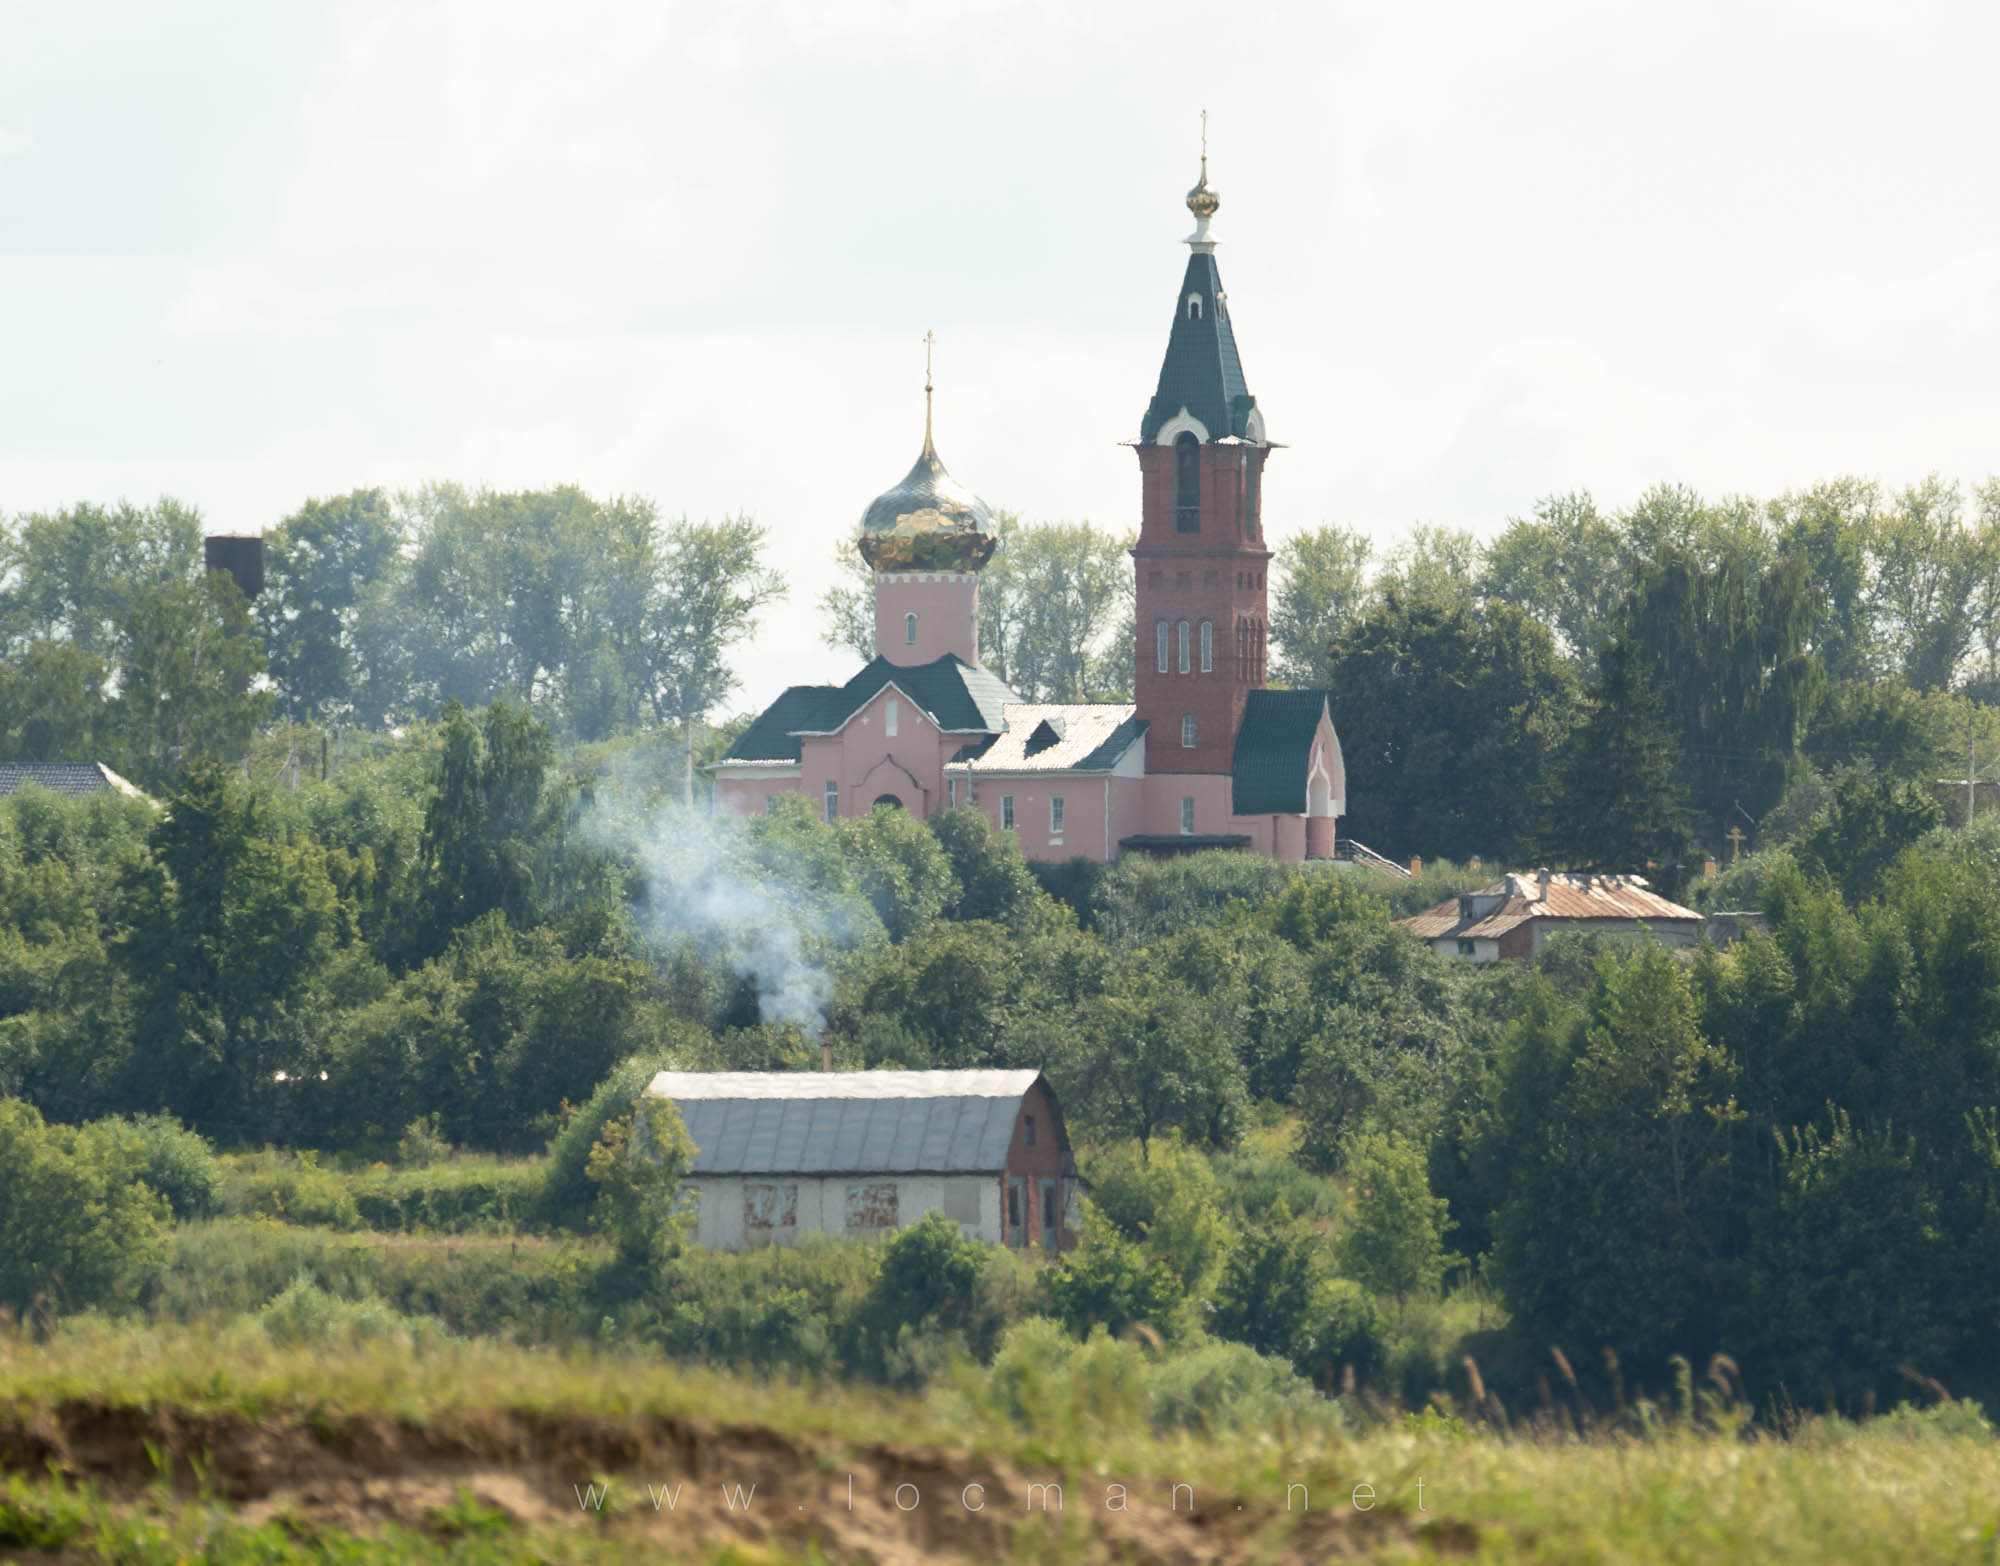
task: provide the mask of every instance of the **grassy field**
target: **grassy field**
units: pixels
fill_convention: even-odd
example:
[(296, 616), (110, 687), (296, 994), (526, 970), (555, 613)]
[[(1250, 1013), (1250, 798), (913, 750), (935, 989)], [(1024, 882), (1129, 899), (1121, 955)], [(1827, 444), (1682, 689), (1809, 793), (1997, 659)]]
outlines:
[(45, 1342), (0, 1339), (0, 1552), (26, 1561), (745, 1560), (1252, 1562), (1327, 1558), (1644, 1562), (1783, 1561), (1992, 1561), (2000, 1556), (2000, 1447), (1975, 1409), (1952, 1404), (1866, 1423), (1804, 1419), (1783, 1439), (1747, 1436), (1741, 1411), (1716, 1399), (1635, 1411), (1580, 1438), (1564, 1419), (1508, 1435), (1440, 1414), (1376, 1419), (1343, 1404), (1231, 1433), (1162, 1432), (1133, 1417), (1113, 1370), (1030, 1385), (1003, 1408), (976, 1370), (945, 1379), (921, 1400), (841, 1386), (732, 1378), (626, 1354), (538, 1351), (444, 1339), (290, 1351), (261, 1331), (82, 1325)]

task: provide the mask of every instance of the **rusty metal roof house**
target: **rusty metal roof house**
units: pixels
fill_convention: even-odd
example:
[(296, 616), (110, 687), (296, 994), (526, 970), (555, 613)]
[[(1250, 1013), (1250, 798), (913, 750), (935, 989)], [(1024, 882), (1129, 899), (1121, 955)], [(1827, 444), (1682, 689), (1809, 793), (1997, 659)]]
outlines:
[(1656, 893), (1640, 875), (1554, 874), (1542, 869), (1534, 878), (1514, 874), (1475, 892), (1464, 894), (1396, 923), (1444, 955), (1482, 962), (1532, 959), (1554, 932), (1571, 931), (1628, 935), (1647, 934), (1672, 947), (1693, 947), (1700, 934), (1703, 916)]
[(935, 1210), (958, 1222), (963, 1232), (994, 1244), (1057, 1249), (1073, 1245), (1079, 1177), (1059, 1109), (1045, 1079), (1035, 1070), (875, 1071), (849, 1072), (659, 1072), (647, 1092), (674, 1101), (698, 1150), (685, 1184), (698, 1202), (695, 1243), (728, 1251), (795, 1240), (801, 1233), (820, 1232), (864, 1238), (886, 1234)]

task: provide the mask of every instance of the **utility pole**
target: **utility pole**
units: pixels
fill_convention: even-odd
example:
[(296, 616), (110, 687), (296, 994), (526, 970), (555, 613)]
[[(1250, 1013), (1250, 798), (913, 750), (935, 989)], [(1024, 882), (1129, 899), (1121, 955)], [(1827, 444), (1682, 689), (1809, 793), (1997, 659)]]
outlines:
[(1966, 829), (1969, 830), (1973, 823), (1976, 806), (1976, 733), (1973, 710), (1969, 707), (1967, 712), (1968, 722), (1968, 756)]

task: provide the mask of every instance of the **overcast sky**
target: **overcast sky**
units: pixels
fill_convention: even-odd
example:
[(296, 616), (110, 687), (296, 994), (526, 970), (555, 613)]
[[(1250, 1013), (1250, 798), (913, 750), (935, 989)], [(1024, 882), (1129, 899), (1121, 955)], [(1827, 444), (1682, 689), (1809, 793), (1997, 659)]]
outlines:
[(769, 527), (793, 595), (740, 660), (743, 706), (849, 669), (816, 640), (833, 545), (920, 446), (924, 330), (938, 332), (938, 445), (958, 478), (1030, 520), (1136, 521), (1134, 438), (1166, 341), (1206, 106), (1221, 263), (1247, 374), (1280, 451), (1265, 481), (1270, 535), (1335, 520), (1390, 538), (1417, 520), (1494, 530), (1548, 493), (1581, 486), (1617, 506), (1661, 479), (1762, 496), (1846, 471), (1904, 483), (1934, 469), (1970, 481), (2000, 470), (2000, 3), (1872, 0), (1239, 4), (1085, 1), (527, 4), (507, 0), (129, 4), (0, 2), (0, 512), (174, 494), (223, 531), (266, 528), (310, 496), (430, 479), (649, 494), (669, 516), (750, 512)]

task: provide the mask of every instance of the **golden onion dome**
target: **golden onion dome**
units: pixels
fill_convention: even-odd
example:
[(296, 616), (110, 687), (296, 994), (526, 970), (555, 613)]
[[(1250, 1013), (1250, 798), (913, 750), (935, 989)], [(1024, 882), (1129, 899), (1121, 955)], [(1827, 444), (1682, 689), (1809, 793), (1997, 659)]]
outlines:
[(859, 547), (864, 558), (875, 571), (977, 571), (988, 561), (997, 542), (989, 508), (977, 495), (953, 478), (943, 464), (933, 445), (931, 422), (932, 389), (927, 362), (925, 439), (921, 454), (902, 482), (876, 498), (864, 513)]

